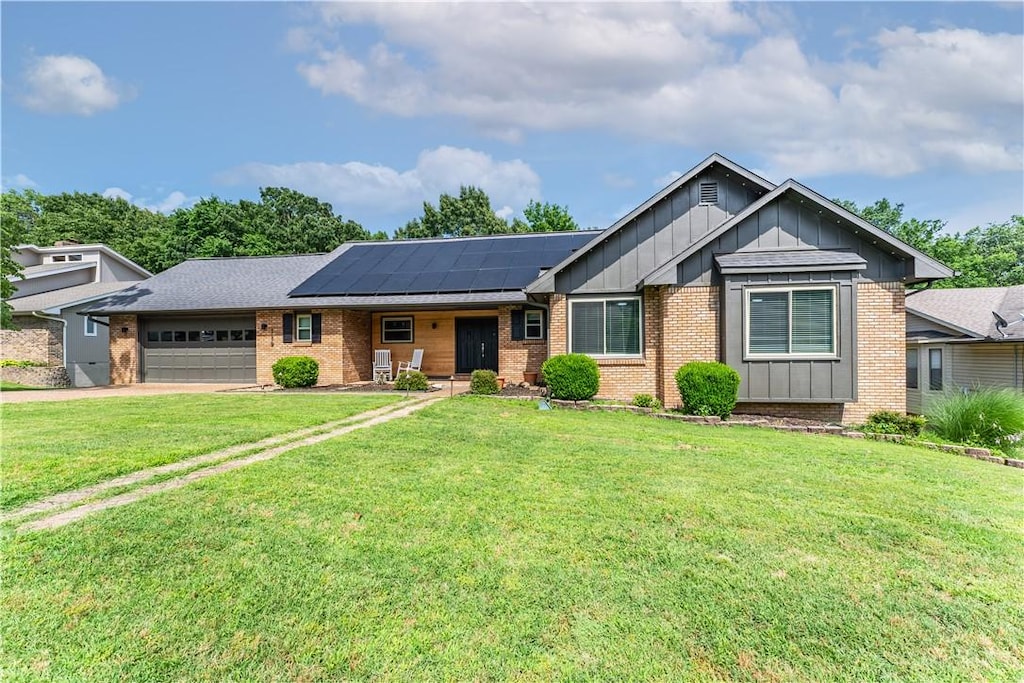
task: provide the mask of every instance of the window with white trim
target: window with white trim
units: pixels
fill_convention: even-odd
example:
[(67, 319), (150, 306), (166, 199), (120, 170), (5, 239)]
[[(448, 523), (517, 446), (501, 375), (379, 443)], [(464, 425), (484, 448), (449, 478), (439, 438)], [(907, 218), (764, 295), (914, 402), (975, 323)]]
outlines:
[(97, 322), (92, 317), (84, 316), (84, 335), (92, 337), (93, 336), (97, 336), (98, 330)]
[(640, 356), (642, 344), (641, 313), (641, 300), (639, 296), (602, 299), (583, 299), (570, 301), (570, 348), (572, 352), (598, 356)]
[(299, 341), (312, 342), (312, 314), (296, 314), (296, 340)]
[(414, 341), (413, 328), (413, 317), (382, 317), (381, 322), (381, 339), (382, 343), (411, 343)]
[(528, 340), (538, 340), (543, 339), (543, 310), (526, 310), (524, 313), (524, 338)]
[(750, 359), (835, 358), (837, 354), (837, 324), (836, 287), (772, 288), (746, 289), (745, 354)]

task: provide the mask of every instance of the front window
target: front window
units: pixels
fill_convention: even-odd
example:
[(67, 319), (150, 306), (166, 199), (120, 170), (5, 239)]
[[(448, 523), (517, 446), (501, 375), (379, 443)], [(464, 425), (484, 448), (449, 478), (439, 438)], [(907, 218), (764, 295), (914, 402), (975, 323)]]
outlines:
[(381, 337), (382, 343), (412, 343), (414, 339), (413, 332), (413, 317), (384, 317), (382, 320)]
[(297, 341), (312, 341), (312, 314), (298, 314), (296, 317), (296, 337)]
[(915, 389), (919, 388), (919, 357), (918, 348), (906, 350), (906, 388)]
[(746, 354), (751, 359), (761, 358), (824, 357), (836, 357), (836, 290), (833, 286), (828, 288), (747, 289)]
[(538, 340), (543, 338), (543, 311), (535, 310), (528, 310), (524, 312), (525, 326), (525, 331), (524, 338), (530, 340)]
[(580, 353), (602, 356), (638, 356), (641, 352), (641, 302), (639, 297), (609, 299), (592, 299), (572, 301), (570, 307), (571, 349), (573, 353)]
[(94, 318), (86, 316), (84, 319), (84, 336), (97, 336), (97, 324)]
[(943, 385), (942, 350), (938, 348), (929, 350), (929, 390), (936, 391), (942, 391)]

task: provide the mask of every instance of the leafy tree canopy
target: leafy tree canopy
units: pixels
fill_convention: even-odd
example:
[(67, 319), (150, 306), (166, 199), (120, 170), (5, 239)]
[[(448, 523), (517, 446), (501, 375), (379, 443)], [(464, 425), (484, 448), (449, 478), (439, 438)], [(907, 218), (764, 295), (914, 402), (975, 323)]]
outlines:
[(937, 281), (933, 286), (937, 288), (1010, 286), (1024, 284), (1024, 216), (1014, 215), (1008, 221), (975, 227), (962, 234), (943, 234), (945, 222), (937, 219), (922, 220), (903, 217), (903, 204), (893, 204), (885, 198), (860, 208), (853, 201), (835, 200), (838, 204), (948, 266), (959, 274), (955, 277)]
[(524, 211), (524, 220), (517, 218), (510, 223), (495, 214), (488, 196), (482, 189), (472, 186), (462, 186), (457, 197), (445, 193), (440, 196), (437, 206), (424, 201), (422, 217), (414, 219), (395, 231), (394, 238), (422, 238), (455, 237), (516, 233), (547, 232), (579, 229), (566, 207), (531, 200)]

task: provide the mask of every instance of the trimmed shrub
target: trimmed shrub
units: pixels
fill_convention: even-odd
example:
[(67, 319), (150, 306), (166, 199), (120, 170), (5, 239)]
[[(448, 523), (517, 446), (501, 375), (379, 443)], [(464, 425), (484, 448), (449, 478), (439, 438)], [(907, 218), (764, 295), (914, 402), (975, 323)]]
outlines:
[(1010, 453), (1021, 448), (1021, 440), (1024, 436), (1024, 394), (1008, 388), (1000, 389), (980, 388), (967, 393), (951, 392), (934, 402), (927, 411), (928, 427), (943, 437), (956, 442), (998, 449)]
[(915, 437), (920, 435), (927, 421), (924, 417), (915, 415), (905, 415), (892, 411), (878, 411), (869, 415), (862, 430), (867, 432), (885, 434), (897, 434), (909, 437)]
[(497, 379), (497, 375), (494, 371), (485, 369), (478, 369), (471, 372), (470, 393), (490, 395), (499, 393), (499, 388)]
[(429, 388), (429, 381), (426, 375), (419, 371), (411, 370), (409, 371), (404, 371), (396, 377), (394, 384), (395, 390), (410, 391), (427, 391)]
[(46, 367), (49, 365), (45, 362), (26, 360), (12, 360), (8, 359), (0, 361), (0, 367), (30, 368), (31, 367)]
[(284, 388), (295, 388), (312, 386), (316, 384), (319, 372), (319, 366), (316, 360), (307, 356), (288, 356), (280, 359), (273, 364), (272, 371), (275, 383)]
[(660, 410), (662, 406), (661, 402), (655, 397), (650, 394), (642, 393), (634, 396), (632, 401), (632, 405), (637, 407), (650, 408), (654, 410)]
[(551, 357), (543, 363), (541, 370), (550, 395), (554, 399), (579, 401), (591, 399), (598, 392), (600, 381), (600, 372), (596, 362), (589, 356), (582, 354), (563, 354)]
[(737, 372), (723, 363), (694, 361), (683, 365), (675, 374), (675, 380), (682, 399), (684, 412), (688, 414), (707, 416), (716, 415), (723, 418), (727, 417), (736, 405), (740, 378)]

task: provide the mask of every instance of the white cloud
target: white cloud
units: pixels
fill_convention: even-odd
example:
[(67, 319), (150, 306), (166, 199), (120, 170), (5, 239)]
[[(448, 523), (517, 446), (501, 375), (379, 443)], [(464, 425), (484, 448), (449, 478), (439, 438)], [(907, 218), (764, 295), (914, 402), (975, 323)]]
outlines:
[(46, 113), (90, 116), (102, 111), (113, 109), (132, 96), (131, 91), (122, 87), (106, 75), (96, 63), (84, 57), (73, 55), (49, 55), (34, 59), (25, 71), (24, 78), (26, 90), (21, 99), (24, 105), (33, 110)]
[(217, 181), (230, 185), (287, 186), (331, 202), (339, 211), (348, 212), (354, 208), (389, 213), (418, 208), (424, 200), (436, 202), (441, 192), (457, 193), (461, 185), (474, 185), (486, 191), (494, 206), (509, 207), (513, 212), (525, 206), (530, 199), (540, 199), (540, 179), (530, 166), (521, 160), (497, 161), (485, 153), (469, 149), (443, 146), (421, 152), (414, 168), (402, 171), (388, 166), (352, 161), (341, 163), (310, 161), (285, 164), (247, 163), (218, 175)]
[(116, 186), (105, 189), (101, 195), (108, 198), (119, 198), (145, 209), (159, 213), (168, 214), (179, 208), (186, 208), (199, 200), (198, 196), (189, 196), (182, 192), (177, 190), (171, 192), (162, 199), (135, 198), (132, 194), (122, 188)]
[[(373, 109), (404, 117), (443, 115), (461, 117), (485, 133), (515, 142), (528, 130), (575, 130), (595, 128), (710, 150), (751, 149), (768, 172), (778, 176), (808, 176), (855, 172), (893, 177), (936, 167), (991, 171), (1021, 169), (1024, 144), (1020, 115), (1024, 102), (1024, 38), (1018, 34), (985, 33), (972, 29), (950, 28), (922, 31), (904, 27), (881, 31), (852, 54), (864, 56), (829, 61), (809, 56), (772, 7), (718, 3), (645, 4), (368, 3), (322, 4), (316, 44), (297, 68), (304, 79), (323, 94), (341, 96)], [(380, 41), (360, 52), (329, 33), (355, 25), (372, 25), (380, 31)]]
[(605, 173), (602, 177), (602, 181), (609, 187), (617, 189), (624, 189), (632, 187), (635, 185), (635, 180), (628, 176), (617, 173)]
[(38, 184), (25, 174), (19, 173), (13, 176), (3, 176), (2, 181), (3, 188), (26, 189), (38, 188)]

